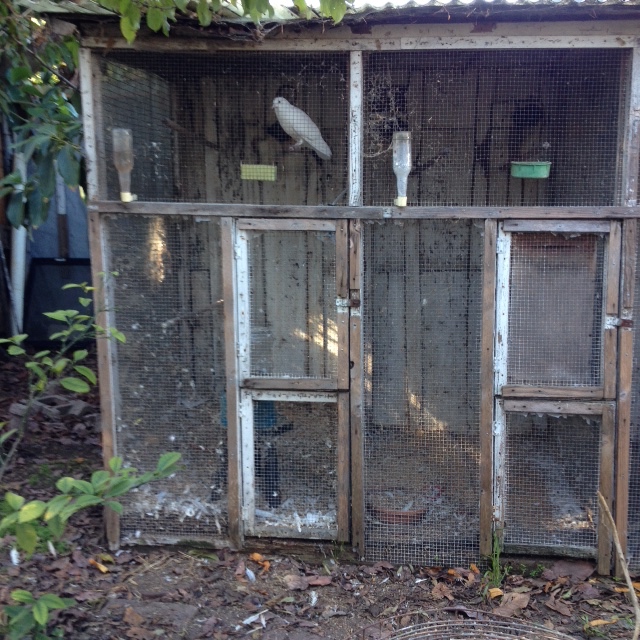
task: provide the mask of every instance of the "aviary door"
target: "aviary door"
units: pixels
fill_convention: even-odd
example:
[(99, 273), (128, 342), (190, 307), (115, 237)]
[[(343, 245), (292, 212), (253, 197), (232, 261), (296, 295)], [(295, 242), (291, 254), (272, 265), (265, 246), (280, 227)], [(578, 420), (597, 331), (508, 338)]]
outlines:
[(494, 520), (497, 532), (510, 552), (533, 552), (598, 557), (601, 570), (608, 572), (610, 548), (609, 534), (598, 516), (598, 490), (611, 503), (613, 488), (613, 457), (615, 437), (616, 359), (620, 257), (620, 223), (604, 221), (506, 221), (500, 224), (497, 247), (497, 288), (496, 303), (494, 441)]
[(245, 535), (265, 535), (291, 538), (347, 540), (349, 532), (349, 461), (348, 268), (346, 223), (332, 221), (256, 220), (237, 221), (235, 247), (237, 306), (237, 336), (242, 514)]

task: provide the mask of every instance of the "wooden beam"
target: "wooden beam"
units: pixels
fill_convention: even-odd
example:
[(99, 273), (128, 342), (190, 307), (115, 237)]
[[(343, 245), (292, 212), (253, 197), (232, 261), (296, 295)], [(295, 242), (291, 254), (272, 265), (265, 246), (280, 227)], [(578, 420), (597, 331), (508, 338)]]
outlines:
[(628, 82), (629, 94), (626, 113), (621, 114), (625, 125), (622, 160), (622, 203), (631, 206), (636, 206), (638, 198), (638, 183), (640, 148), (640, 47), (636, 45), (632, 51), (629, 77), (622, 80)]
[(563, 233), (609, 233), (610, 229), (610, 223), (605, 220), (566, 221), (542, 220), (535, 220), (504, 220), (503, 225), (504, 231), (513, 232), (540, 232)]
[(336, 379), (286, 378), (267, 377), (263, 378), (258, 378), (252, 377), (243, 379), (240, 384), (242, 388), (253, 390), (271, 390), (294, 391), (325, 391), (329, 392), (338, 390), (338, 383)]
[(492, 549), (493, 523), (493, 433), (494, 375), (493, 366), (495, 323), (496, 255), (497, 222), (488, 219), (485, 223), (484, 236), (482, 317), (481, 342), (481, 394), (480, 417), (480, 460), (479, 464), (480, 478), (480, 553), (484, 556), (490, 556)]
[(349, 195), (348, 199), (349, 205), (353, 207), (362, 205), (363, 197), (362, 181), (363, 169), (363, 158), (362, 154), (363, 144), (363, 94), (364, 90), (363, 79), (363, 61), (362, 52), (353, 50), (350, 54), (350, 101), (349, 138)]
[[(363, 422), (363, 347), (361, 307), (350, 307), (350, 402), (351, 424), (351, 487), (352, 505), (351, 510), (352, 542), (361, 558), (365, 554), (364, 489), (364, 445)], [(349, 222), (349, 232), (350, 254), (349, 260), (350, 276), (350, 300), (361, 300), (362, 240), (362, 224), (358, 220)]]
[[(621, 326), (618, 332), (618, 381), (617, 414), (615, 501), (615, 518), (622, 548), (625, 553), (627, 548), (629, 499), (630, 451), (633, 354), (633, 329), (629, 326)], [(633, 322), (633, 313), (638, 237), (638, 225), (636, 220), (624, 222), (622, 237), (622, 261), (621, 304), (620, 315), (625, 321)], [(616, 577), (622, 577), (623, 572), (620, 560), (616, 555), (615, 571)]]
[(102, 201), (92, 204), (100, 213), (160, 215), (229, 216), (236, 218), (294, 218), (382, 220), (387, 219), (498, 219), (513, 218), (520, 219), (539, 218), (543, 215), (550, 220), (585, 219), (613, 219), (640, 218), (640, 206), (621, 206), (535, 207), (387, 207), (326, 206), (260, 205), (210, 203), (166, 202), (143, 202), (123, 203), (119, 201)]
[(603, 411), (603, 407), (608, 406), (607, 403), (599, 402), (569, 401), (529, 400), (507, 400), (504, 400), (504, 408), (505, 412), (546, 413), (557, 415), (601, 415)]
[[(110, 459), (118, 454), (116, 431), (116, 416), (118, 411), (119, 397), (117, 381), (116, 348), (112, 341), (108, 339), (96, 340), (101, 414), (103, 460), (106, 468)], [(113, 285), (105, 274), (109, 274), (110, 268), (107, 257), (107, 249), (99, 215), (95, 212), (90, 212), (88, 220), (92, 278), (94, 285), (94, 308), (96, 312), (96, 323), (107, 331), (113, 326), (112, 317), (115, 306), (112, 293)], [(106, 538), (110, 549), (115, 551), (120, 545), (120, 516), (109, 508), (105, 508), (104, 514)]]
[(278, 231), (308, 231), (335, 232), (336, 228), (336, 222), (328, 220), (304, 220), (296, 219), (292, 220), (272, 219), (253, 219), (249, 220), (238, 220), (236, 225), (238, 230)]
[(338, 389), (349, 390), (350, 369), (349, 362), (349, 305), (349, 254), (348, 223), (345, 219), (337, 222), (336, 233), (336, 290), (337, 302), (341, 302), (337, 309), (337, 381)]
[[(608, 404), (603, 407), (601, 432), (600, 455), (600, 468), (599, 489), (610, 509), (612, 508), (614, 488), (615, 425), (615, 410), (613, 405)], [(605, 519), (601, 513), (598, 519), (598, 549), (597, 572), (602, 575), (609, 575), (611, 571), (612, 547), (612, 533)]]
[(229, 536), (236, 548), (242, 548), (244, 536), (242, 513), (241, 456), (239, 413), (238, 365), (236, 348), (238, 340), (236, 294), (235, 280), (234, 223), (231, 218), (221, 218), (221, 240), (222, 262), (225, 359), (227, 419), (228, 479), (228, 502)]
[(337, 510), (337, 540), (343, 542), (350, 542), (350, 505), (351, 501), (350, 484), (350, 401), (348, 392), (340, 392), (338, 396), (337, 411), (338, 417), (337, 452), (338, 456), (337, 465), (337, 484), (336, 488)]
[(510, 385), (502, 387), (502, 396), (506, 398), (571, 398), (602, 399), (605, 397), (603, 387), (598, 387), (585, 388), (583, 387), (555, 387), (533, 386), (522, 386)]
[[(617, 317), (619, 310), (621, 251), (621, 222), (611, 222), (611, 230), (608, 243), (605, 291), (605, 313), (609, 316)], [(618, 332), (616, 327), (605, 327), (604, 333), (603, 356), (603, 375), (604, 397), (610, 399), (616, 399), (617, 373), (617, 352)]]
[(86, 48), (81, 48), (79, 52), (79, 69), (83, 127), (83, 135), (86, 169), (87, 196), (90, 202), (98, 199), (100, 183), (99, 174), (99, 160), (97, 154), (97, 131), (96, 106), (94, 98), (94, 77), (92, 59), (92, 52)]

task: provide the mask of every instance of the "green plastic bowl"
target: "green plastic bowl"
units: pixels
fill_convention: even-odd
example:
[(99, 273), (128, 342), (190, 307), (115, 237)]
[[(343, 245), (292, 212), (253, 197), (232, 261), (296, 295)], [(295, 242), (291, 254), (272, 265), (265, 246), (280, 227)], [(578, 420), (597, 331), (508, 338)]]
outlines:
[(526, 162), (522, 161), (515, 162), (511, 162), (511, 176), (518, 178), (527, 178), (542, 179), (549, 178), (551, 162), (545, 161)]

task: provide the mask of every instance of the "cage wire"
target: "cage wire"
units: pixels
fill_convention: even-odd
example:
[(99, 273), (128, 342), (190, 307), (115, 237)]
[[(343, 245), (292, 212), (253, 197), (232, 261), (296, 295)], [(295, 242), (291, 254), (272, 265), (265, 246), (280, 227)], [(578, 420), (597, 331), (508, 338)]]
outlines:
[(561, 547), (583, 549), (585, 554), (596, 553), (598, 508), (597, 499), (600, 464), (600, 416), (563, 416), (543, 414), (524, 414), (507, 412), (506, 416), (505, 459), (504, 544), (549, 549)]
[(178, 450), (183, 456), (184, 468), (173, 477), (135, 490), (125, 498), (121, 527), (123, 542), (171, 542), (179, 539), (206, 540), (224, 537), (227, 531), (227, 437), (224, 395), (225, 383), (219, 221), (196, 222), (193, 218), (166, 216), (105, 215), (101, 217), (107, 248), (108, 271), (120, 274), (108, 282), (109, 304), (116, 325), (127, 337), (126, 344), (118, 345), (114, 365), (116, 369), (116, 449), (127, 465), (152, 471), (161, 453)]
[[(630, 571), (637, 575), (640, 574), (640, 338), (636, 333), (633, 340), (633, 358), (631, 408), (629, 493), (628, 517), (627, 558)], [(640, 318), (640, 264), (636, 264), (633, 316), (636, 323)], [(640, 253), (640, 237), (636, 249), (636, 261)]]
[[(411, 131), (413, 164), (407, 193), (409, 206), (507, 206), (614, 205), (619, 190), (615, 180), (620, 132), (618, 109), (625, 104), (627, 51), (604, 49), (580, 50), (544, 50), (366, 52), (364, 76), (364, 204), (390, 206), (396, 194), (396, 180), (392, 170), (392, 136), (395, 131)], [(509, 176), (512, 162), (551, 162), (549, 179), (522, 179)]]
[(605, 238), (592, 234), (564, 236), (550, 233), (512, 233), (509, 293), (507, 379), (508, 384), (561, 387), (582, 387), (602, 385), (602, 329)]
[(337, 333), (335, 243), (335, 233), (318, 231), (249, 231), (248, 235), (251, 362), (251, 377), (285, 377), (331, 379), (337, 376)]
[(255, 531), (259, 534), (311, 539), (333, 539), (337, 530), (337, 404), (331, 403), (253, 400), (254, 425), (255, 511)]
[(471, 221), (422, 221), (364, 224), (363, 342), (364, 346), (364, 429), (365, 556), (369, 559), (383, 559), (398, 563), (449, 564), (455, 566), (479, 559), (479, 441), (480, 352), (483, 234), (481, 226)]
[[(120, 52), (110, 51), (100, 57), (101, 126), (99, 130), (99, 161), (107, 186), (101, 197), (118, 200), (120, 191), (112, 160), (111, 130), (115, 127), (132, 130), (134, 158), (132, 189), (139, 200), (271, 204), (324, 205), (347, 203), (348, 58), (346, 54), (321, 53), (221, 52), (214, 55), (173, 55), (165, 53)], [(302, 147), (291, 149), (302, 140)]]

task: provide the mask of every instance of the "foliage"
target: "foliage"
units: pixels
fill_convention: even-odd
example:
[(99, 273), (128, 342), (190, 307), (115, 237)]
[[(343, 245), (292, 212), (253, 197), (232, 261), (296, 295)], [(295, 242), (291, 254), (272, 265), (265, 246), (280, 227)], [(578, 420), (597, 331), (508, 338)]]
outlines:
[[(95, 373), (82, 362), (88, 357), (88, 351), (83, 348), (77, 348), (81, 342), (102, 338), (113, 339), (123, 343), (127, 340), (124, 335), (114, 327), (108, 331), (96, 324), (94, 316), (74, 309), (47, 312), (44, 315), (62, 324), (61, 330), (50, 336), (50, 340), (57, 341), (59, 346), (56, 350), (42, 350), (31, 356), (22, 345), (28, 336), (23, 334), (0, 340), (0, 345), (6, 345), (6, 350), (9, 355), (23, 359), (28, 375), (28, 396), (25, 409), (17, 427), (10, 428), (5, 424), (0, 424), (0, 480), (4, 474), (25, 434), (28, 419), (35, 409), (38, 398), (42, 396), (52, 382), (58, 382), (62, 388), (75, 393), (86, 393), (98, 382)], [(86, 297), (96, 289), (86, 283), (77, 284), (66, 284), (63, 289), (79, 288), (82, 294), (78, 299), (80, 306), (86, 309), (91, 305), (91, 298)]]
[(490, 567), (484, 574), (483, 587), (483, 595), (486, 597), (490, 589), (499, 589), (509, 574), (511, 569), (508, 565), (503, 565), (501, 561), (502, 539), (502, 530), (495, 530), (493, 536), (492, 552), (489, 559)]
[[(3, 625), (7, 640), (19, 640), (29, 635), (35, 640), (44, 640), (49, 638), (46, 631), (50, 616), (50, 611), (64, 609), (74, 605), (76, 600), (69, 598), (61, 598), (54, 594), (48, 593), (36, 598), (31, 592), (20, 589), (11, 591), (11, 599), (18, 604), (14, 605), (8, 605), (4, 607), (4, 614), (6, 621)], [(61, 633), (54, 633), (54, 637), (62, 637)]]

